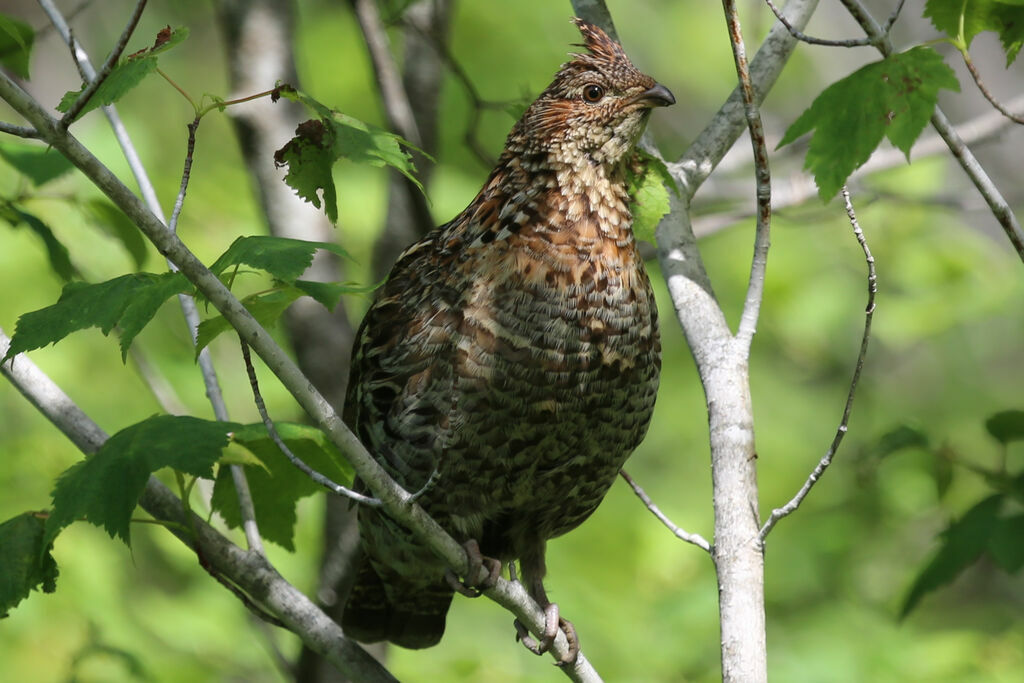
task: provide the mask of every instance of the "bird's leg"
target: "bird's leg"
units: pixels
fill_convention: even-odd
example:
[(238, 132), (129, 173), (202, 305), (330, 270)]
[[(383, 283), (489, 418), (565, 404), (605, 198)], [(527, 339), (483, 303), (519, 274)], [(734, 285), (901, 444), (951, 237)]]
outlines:
[(457, 592), (471, 598), (479, 597), (483, 591), (494, 586), (500, 574), (502, 566), (500, 560), (482, 555), (476, 540), (471, 539), (462, 544), (467, 556), (468, 568), (465, 581), (461, 581), (451, 569), (446, 570), (445, 579), (450, 586)]
[(580, 648), (578, 638), (573, 624), (568, 620), (561, 617), (558, 606), (548, 599), (542, 580), (546, 570), (544, 559), (544, 547), (541, 543), (539, 552), (526, 555), (519, 560), (528, 593), (545, 611), (545, 631), (539, 640), (533, 638), (524, 624), (516, 618), (514, 624), (518, 639), (534, 654), (541, 655), (549, 650), (553, 644), (560, 629), (565, 633), (569, 648), (567, 655), (558, 663), (562, 665), (570, 665), (576, 662)]

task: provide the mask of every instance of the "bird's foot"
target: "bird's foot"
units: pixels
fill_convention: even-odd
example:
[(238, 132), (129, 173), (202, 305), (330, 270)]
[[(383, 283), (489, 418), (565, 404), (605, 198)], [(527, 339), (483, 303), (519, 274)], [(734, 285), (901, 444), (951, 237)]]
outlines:
[(446, 570), (445, 579), (452, 589), (461, 594), (471, 598), (479, 597), (483, 591), (494, 586), (501, 572), (502, 566), (500, 560), (482, 555), (477, 541), (470, 539), (463, 544), (468, 559), (468, 569), (465, 581), (459, 579), (451, 569)]
[(545, 627), (543, 636), (538, 640), (533, 638), (524, 624), (518, 618), (513, 622), (517, 633), (516, 639), (521, 641), (527, 649), (537, 655), (541, 655), (548, 651), (553, 644), (559, 630), (564, 631), (570, 651), (558, 662), (559, 666), (571, 665), (575, 663), (580, 649), (578, 638), (573, 624), (568, 620), (561, 617), (556, 603), (549, 603), (545, 609)]

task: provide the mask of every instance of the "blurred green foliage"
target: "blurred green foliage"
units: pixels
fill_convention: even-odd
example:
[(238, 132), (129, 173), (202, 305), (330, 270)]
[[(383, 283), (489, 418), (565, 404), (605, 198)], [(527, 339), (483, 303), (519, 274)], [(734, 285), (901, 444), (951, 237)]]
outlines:
[[(989, 494), (988, 486), (969, 466), (994, 467), (1003, 457), (1020, 471), (1022, 445), (995, 446), (984, 421), (1001, 410), (1023, 407), (1024, 271), (1001, 237), (976, 228), (992, 218), (898, 197), (959, 183), (958, 171), (932, 159), (873, 178), (873, 194), (853, 197), (877, 262), (880, 282), (875, 332), (849, 433), (835, 463), (798, 513), (780, 523), (768, 540), (766, 584), (770, 676), (778, 681), (1021, 681), (1024, 668), (1024, 585), (983, 559), (899, 622), (899, 610), (917, 573), (938, 548), (937, 533)], [(89, 525), (75, 524), (60, 535), (53, 552), (60, 568), (57, 593), (32, 596), (0, 623), (0, 679), (13, 681), (280, 681), (266, 634), (174, 538), (157, 528), (134, 528), (132, 552)], [(842, 411), (862, 326), (866, 289), (864, 260), (838, 205), (786, 211), (776, 217), (761, 321), (751, 360), (763, 515), (789, 499), (828, 445)], [(588, 656), (609, 681), (713, 681), (718, 679), (717, 593), (712, 563), (700, 550), (676, 541), (619, 482), (590, 521), (550, 546), (548, 589), (577, 628)], [(670, 87), (683, 104), (655, 115), (651, 126), (667, 157), (680, 152), (733, 87), (733, 66), (716, 4), (660, 2), (610, 4), (627, 49), (639, 65)], [(665, 348), (662, 388), (651, 432), (627, 466), (674, 522), (709, 537), (712, 527), (705, 399), (654, 263)], [(565, 6), (533, 0), (516, 3), (459, 3), (451, 47), (485, 98), (504, 101), (540, 91), (576, 39)], [(551, 666), (514, 643), (510, 615), (490, 602), (456, 599), (442, 645), (426, 651), (392, 650), (389, 666), (401, 680), (559, 680)], [(260, 214), (227, 119), (210, 114), (199, 131), (195, 167), (180, 227), (183, 238), (208, 264), (240, 235), (262, 232)], [(301, 86), (320, 100), (359, 119), (384, 125), (362, 41), (346, 3), (302, 2), (297, 33)], [(142, 382), (122, 365), (116, 343), (93, 329), (31, 355), (109, 433), (160, 411)], [(0, 386), (0, 520), (47, 506), (55, 476), (80, 459), (80, 454), (9, 386)], [(177, 191), (191, 107), (160, 79), (150, 78), (119, 105), (167, 208)], [(102, 281), (135, 269), (133, 254), (100, 232), (67, 199), (90, 202), (99, 192), (70, 176), (50, 184), (47, 198), (25, 199), (22, 206), (50, 226), (89, 281)], [(161, 68), (191, 91), (226, 95), (226, 70), (209, 3), (152, 3), (136, 35), (141, 47), (166, 24), (191, 28), (190, 40), (161, 58)], [(61, 292), (39, 235), (0, 224), (0, 324), (9, 334), (19, 314), (52, 304)], [(430, 194), (439, 223), (464, 207), (488, 172), (461, 143), (469, 101), (450, 78), (442, 91), (442, 144)], [(370, 248), (384, 217), (386, 176), (382, 170), (344, 165), (335, 171), (339, 205), (338, 240), (357, 260), (348, 277), (367, 283)], [(211, 417), (188, 337), (175, 306), (167, 304), (136, 341), (197, 417)], [(717, 294), (734, 324), (745, 292), (753, 222), (708, 236), (701, 245)], [(271, 545), (270, 557), (286, 577), (311, 594), (315, 591), (323, 500), (318, 495), (300, 504), (294, 555)], [(780, 133), (832, 77), (799, 50), (767, 106), (766, 117)], [(35, 45), (32, 91), (52, 105), (80, 84), (52, 34)], [(235, 343), (221, 339), (211, 345), (233, 420), (257, 421)], [(131, 2), (92, 5), (75, 22), (96, 60), (116, 38)], [(123, 178), (130, 177), (101, 115), (91, 114), (75, 126), (75, 133)], [(900, 425), (912, 425), (933, 445), (880, 452), (878, 439)], [(260, 367), (261, 382), (272, 416), (297, 419), (296, 407)], [(485, 112), (481, 140), (496, 154), (513, 119), (503, 112)], [(24, 189), (12, 169), (0, 167), (0, 195), (10, 198)], [(289, 658), (300, 649), (296, 638), (274, 631), (272, 638)], [(937, 452), (954, 453), (952, 471), (938, 476)], [(746, 24), (768, 26), (762, 12)], [(160, 261), (150, 247), (148, 269)]]

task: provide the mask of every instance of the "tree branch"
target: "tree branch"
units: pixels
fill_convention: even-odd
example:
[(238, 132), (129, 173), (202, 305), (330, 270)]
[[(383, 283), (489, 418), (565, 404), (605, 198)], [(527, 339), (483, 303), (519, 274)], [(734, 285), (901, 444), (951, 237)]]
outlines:
[(828, 449), (796, 495), (782, 507), (774, 509), (759, 534), (762, 543), (779, 520), (795, 511), (800, 505), (831, 463), (834, 456), (846, 433), (858, 383), (864, 364), (869, 343), (877, 289), (875, 262), (855, 213), (848, 188), (844, 185), (841, 192), (847, 214), (855, 236), (863, 251), (867, 265), (868, 300), (865, 311), (865, 323), (861, 343), (842, 416), (834, 438)]
[(964, 62), (977, 86), (982, 95), (992, 104), (995, 109), (1012, 122), (1019, 124), (1024, 124), (1024, 116), (1014, 114), (1009, 108), (1000, 103), (990, 91), (984, 82), (980, 73), (966, 49), (961, 52)]
[(763, 295), (768, 252), (770, 245), (771, 195), (771, 181), (769, 161), (763, 126), (750, 77), (740, 24), (734, 0), (722, 0), (725, 11), (739, 84), (743, 99), (745, 116), (750, 134), (755, 165), (757, 218), (753, 256), (746, 296), (736, 337), (743, 355), (747, 357), (756, 327)]

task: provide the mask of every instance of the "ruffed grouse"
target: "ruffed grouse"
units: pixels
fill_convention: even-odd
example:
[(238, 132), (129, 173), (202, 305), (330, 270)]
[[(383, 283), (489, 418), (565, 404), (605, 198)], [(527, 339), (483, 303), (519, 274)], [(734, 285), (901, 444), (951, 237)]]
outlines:
[[(626, 459), (646, 433), (655, 401), (660, 367), (660, 345), (654, 296), (633, 237), (624, 172), (652, 108), (675, 103), (669, 90), (635, 68), (620, 46), (598, 27), (577, 19), (588, 54), (574, 54), (512, 129), (500, 159), (478, 195), (462, 213), (405, 250), (359, 328), (344, 418), (391, 476), (410, 492), (424, 489), (417, 501), (441, 526), (491, 560), (492, 569), (518, 558), (523, 584), (548, 613), (548, 642), (560, 621), (543, 588), (546, 541), (576, 527), (596, 509)], [(361, 507), (358, 514), (363, 556), (342, 620), (345, 632), (366, 643), (385, 639), (408, 649), (432, 646), (441, 639), (454, 587), (446, 566), (430, 549), (378, 508)]]

